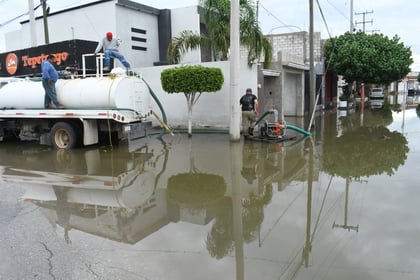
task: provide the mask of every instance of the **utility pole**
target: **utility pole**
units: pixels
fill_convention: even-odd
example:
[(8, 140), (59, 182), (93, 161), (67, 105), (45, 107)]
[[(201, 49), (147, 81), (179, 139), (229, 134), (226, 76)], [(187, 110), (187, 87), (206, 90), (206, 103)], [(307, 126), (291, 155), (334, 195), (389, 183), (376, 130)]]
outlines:
[(256, 5), (256, 17), (258, 23), (259, 17), (259, 0), (257, 0)]
[(363, 15), (363, 20), (362, 22), (358, 22), (356, 21), (355, 25), (362, 24), (363, 24), (363, 32), (367, 31), (365, 29), (365, 24), (368, 23), (374, 24), (373, 23), (373, 19), (372, 19), (369, 21), (367, 21), (365, 20), (366, 14), (373, 14), (373, 10), (369, 12), (367, 11), (360, 13), (355, 13), (355, 15)]
[(346, 192), (345, 196), (344, 223), (343, 225), (337, 224), (336, 224), (334, 220), (333, 227), (334, 228), (338, 227), (340, 228), (348, 230), (348, 231), (353, 230), (357, 232), (358, 232), (359, 228), (359, 225), (355, 226), (348, 225), (348, 204), (349, 192), (350, 178), (346, 178)]
[(43, 8), (43, 14), (44, 30), (45, 40), (45, 44), (49, 44), (49, 33), (48, 28), (47, 15), (47, 11), (46, 0), (40, 0)]
[(353, 18), (353, 0), (351, 0), (350, 9), (350, 33), (353, 33), (354, 29)]
[[(309, 64), (310, 62), (309, 69), (309, 95), (310, 112), (310, 116), (313, 116), (315, 112), (316, 108), (314, 107), (316, 106), (315, 102), (315, 80), (314, 57), (314, 9), (313, 0), (309, 0), (310, 15), (309, 17), (310, 21), (309, 26)], [(307, 131), (311, 131), (312, 122), (311, 122), (308, 127)]]
[(28, 0), (28, 6), (30, 22), (30, 27), (31, 47), (35, 47), (37, 45), (36, 36), (35, 22), (34, 11), (34, 7), (33, 0)]
[(240, 30), (240, 4), (239, 0), (231, 0), (231, 22), (230, 39), (231, 57), (229, 58), (230, 62), (230, 141), (240, 141), (240, 123), (239, 86), (240, 54), (239, 56), (240, 48), (240, 40), (239, 36)]

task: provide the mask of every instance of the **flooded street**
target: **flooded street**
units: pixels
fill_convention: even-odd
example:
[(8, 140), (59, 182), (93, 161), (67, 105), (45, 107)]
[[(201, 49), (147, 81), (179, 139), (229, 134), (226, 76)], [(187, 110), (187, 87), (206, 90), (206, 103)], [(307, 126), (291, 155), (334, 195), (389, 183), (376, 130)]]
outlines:
[[(409, 280), (420, 279), (420, 204), (418, 200), (420, 196), (420, 118), (414, 108), (396, 113), (367, 110), (363, 116), (356, 111), (337, 118), (336, 112), (326, 112), (315, 119), (313, 136), (304, 138), (295, 131), (286, 131), (293, 140), (276, 143), (263, 141), (229, 142), (229, 134), (212, 131), (194, 134), (190, 140), (186, 134), (163, 135), (158, 132), (141, 141), (137, 149), (123, 145), (114, 148), (100, 147), (70, 151), (59, 151), (30, 143), (0, 142), (0, 241), (0, 279), (124, 279), (165, 280), (206, 279), (269, 280), (278, 279), (355, 280)], [(286, 122), (301, 127), (305, 126), (292, 119)]]

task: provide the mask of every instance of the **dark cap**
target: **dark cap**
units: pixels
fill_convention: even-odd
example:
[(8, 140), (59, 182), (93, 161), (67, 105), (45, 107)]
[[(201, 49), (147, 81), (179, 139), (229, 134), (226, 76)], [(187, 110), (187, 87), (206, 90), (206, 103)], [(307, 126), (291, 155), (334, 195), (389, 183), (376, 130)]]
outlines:
[(252, 89), (251, 88), (247, 88), (246, 91), (247, 92), (248, 92), (252, 93)]
[(51, 54), (48, 54), (46, 57), (47, 60), (54, 60), (56, 58), (55, 55)]

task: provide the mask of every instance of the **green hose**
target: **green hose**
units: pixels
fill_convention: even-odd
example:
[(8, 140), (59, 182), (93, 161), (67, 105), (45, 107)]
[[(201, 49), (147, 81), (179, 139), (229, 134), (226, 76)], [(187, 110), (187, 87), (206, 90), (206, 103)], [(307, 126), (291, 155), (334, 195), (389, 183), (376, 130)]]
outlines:
[[(303, 134), (303, 135), (307, 136), (311, 136), (311, 133), (300, 128), (292, 125), (286, 125), (286, 128), (289, 128)], [(277, 113), (277, 111), (273, 109), (268, 111), (267, 111), (262, 114), (256, 122), (256, 126), (261, 120), (265, 119), (263, 118), (269, 114)], [(275, 121), (277, 121), (277, 114), (276, 117)]]
[(272, 111), (267, 111), (263, 113), (257, 120), (255, 125), (258, 125), (260, 121), (264, 119), (264, 117), (268, 115), (268, 114), (272, 114)]
[(311, 136), (311, 133), (308, 131), (306, 131), (298, 127), (291, 125), (286, 125), (286, 128), (294, 130), (305, 135), (306, 136)]
[[(164, 123), (167, 124), (167, 119), (166, 114), (164, 110), (162, 105), (157, 97), (154, 93), (153, 91), (147, 82), (142, 78), (142, 79), (148, 88), (151, 95), (157, 104), (162, 114), (162, 118)], [(163, 127), (160, 134), (161, 137), (165, 132), (165, 130)]]

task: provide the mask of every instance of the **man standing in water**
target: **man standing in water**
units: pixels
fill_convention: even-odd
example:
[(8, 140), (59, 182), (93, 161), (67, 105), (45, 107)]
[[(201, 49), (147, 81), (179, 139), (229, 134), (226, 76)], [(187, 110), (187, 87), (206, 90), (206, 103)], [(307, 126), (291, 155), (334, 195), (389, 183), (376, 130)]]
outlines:
[(253, 89), (249, 88), (246, 90), (246, 94), (242, 96), (240, 100), (240, 104), (242, 109), (242, 122), (243, 134), (245, 138), (248, 138), (252, 133), (255, 126), (257, 117), (259, 113), (259, 105), (257, 97), (252, 93), (252, 90)]

